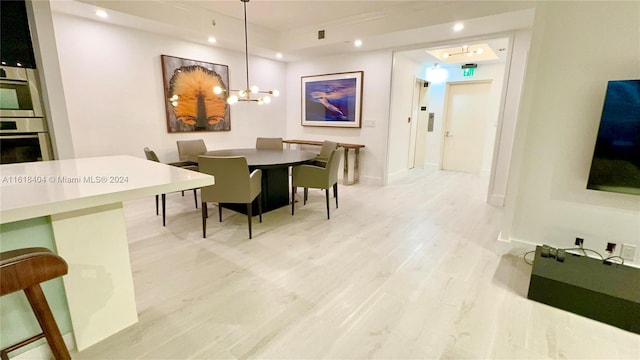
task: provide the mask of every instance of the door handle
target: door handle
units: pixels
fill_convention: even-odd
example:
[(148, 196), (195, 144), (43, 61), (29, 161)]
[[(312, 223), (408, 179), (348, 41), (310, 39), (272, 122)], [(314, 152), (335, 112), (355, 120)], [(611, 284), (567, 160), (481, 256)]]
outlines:
[(446, 137), (452, 137), (454, 136), (450, 134), (450, 131), (446, 131), (445, 136)]

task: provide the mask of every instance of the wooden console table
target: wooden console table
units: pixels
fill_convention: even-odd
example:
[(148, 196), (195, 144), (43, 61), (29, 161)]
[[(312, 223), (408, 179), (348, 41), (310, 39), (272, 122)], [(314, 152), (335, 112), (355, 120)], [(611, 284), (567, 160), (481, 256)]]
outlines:
[[(359, 156), (360, 148), (364, 148), (366, 146), (360, 144), (338, 143), (338, 146), (344, 148), (344, 166), (343, 185), (349, 185), (354, 184), (359, 182)], [(283, 140), (283, 143), (287, 143), (287, 148), (290, 148), (290, 144), (301, 145), (306, 145), (323, 146), (323, 141), (299, 140)], [(349, 150), (354, 149), (354, 169), (353, 180), (350, 184), (348, 175), (349, 173)]]

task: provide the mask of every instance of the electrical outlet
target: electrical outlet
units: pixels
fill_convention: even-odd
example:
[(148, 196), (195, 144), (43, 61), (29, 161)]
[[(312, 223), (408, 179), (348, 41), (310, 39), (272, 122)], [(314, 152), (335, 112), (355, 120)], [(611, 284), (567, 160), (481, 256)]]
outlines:
[(635, 260), (635, 258), (637, 250), (637, 246), (629, 244), (623, 244), (621, 248), (621, 250), (620, 257), (624, 259), (624, 260), (633, 261)]
[(608, 242), (606, 247), (605, 251), (611, 254), (615, 253), (616, 243), (614, 243)]

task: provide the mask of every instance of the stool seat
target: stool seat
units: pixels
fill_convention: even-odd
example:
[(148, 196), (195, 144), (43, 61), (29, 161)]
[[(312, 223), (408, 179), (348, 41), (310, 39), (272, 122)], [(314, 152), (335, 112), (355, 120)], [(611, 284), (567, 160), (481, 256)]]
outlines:
[(60, 257), (54, 254), (48, 248), (24, 248), (0, 253), (0, 296), (22, 290), (26, 288), (67, 274), (68, 270), (67, 263)]
[(43, 332), (19, 343), (1, 350), (0, 355), (3, 360), (8, 359), (8, 353), (44, 337), (46, 338), (56, 360), (71, 358), (41, 288), (40, 283), (65, 275), (68, 271), (68, 266), (65, 260), (53, 253), (48, 248), (38, 248), (34, 247), (0, 252), (0, 296), (23, 290), (31, 306)]

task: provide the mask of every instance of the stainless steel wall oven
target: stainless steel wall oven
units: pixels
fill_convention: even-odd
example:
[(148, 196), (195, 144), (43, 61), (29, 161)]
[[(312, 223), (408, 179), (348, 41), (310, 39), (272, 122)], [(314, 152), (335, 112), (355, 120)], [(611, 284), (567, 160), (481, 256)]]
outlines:
[(0, 67), (0, 164), (48, 160), (53, 159), (47, 126), (40, 98), (37, 74), (35, 69), (8, 67)]

